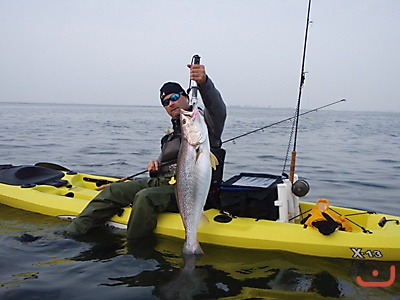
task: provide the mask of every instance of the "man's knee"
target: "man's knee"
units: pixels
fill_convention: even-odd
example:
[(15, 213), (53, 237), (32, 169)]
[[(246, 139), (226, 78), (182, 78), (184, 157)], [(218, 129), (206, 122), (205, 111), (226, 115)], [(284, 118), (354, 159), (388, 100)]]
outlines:
[(145, 209), (151, 209), (157, 212), (163, 212), (170, 204), (173, 198), (173, 194), (162, 192), (159, 191), (159, 188), (147, 188), (149, 189), (144, 189), (138, 192), (135, 197), (133, 204), (133, 206), (137, 206), (141, 207)]
[(147, 190), (148, 189), (144, 189), (140, 191), (136, 193), (136, 194), (133, 201), (132, 206), (134, 206), (137, 208), (142, 207), (140, 208), (145, 209), (154, 208), (154, 204), (152, 199)]

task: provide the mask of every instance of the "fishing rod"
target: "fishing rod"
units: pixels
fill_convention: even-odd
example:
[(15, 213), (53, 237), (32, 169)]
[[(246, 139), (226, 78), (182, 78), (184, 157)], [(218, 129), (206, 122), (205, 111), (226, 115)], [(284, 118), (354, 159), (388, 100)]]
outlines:
[[(256, 129), (248, 132), (228, 139), (222, 142), (222, 144), (229, 142), (234, 141), (239, 138), (249, 135), (256, 132), (261, 131), (265, 129), (279, 124), (293, 119), (297, 117), (298, 116), (293, 116), (270, 124)], [(312, 112), (317, 112), (317, 111), (322, 109), (336, 104), (342, 102), (346, 101), (346, 99), (340, 99), (342, 100), (335, 101), (331, 103), (321, 106), (299, 114), (299, 116), (302, 116), (308, 114)]]
[[(139, 175), (141, 175), (147, 172), (148, 172), (147, 168), (146, 170), (144, 170), (135, 174), (129, 176), (124, 178), (126, 180), (130, 180)], [(177, 162), (177, 159), (172, 159), (174, 160), (170, 160), (159, 164), (159, 168), (164, 166), (172, 164)]]
[[(291, 160), (289, 180), (293, 183), (295, 170), (296, 157), (297, 135), (298, 131), (299, 115), (301, 99), (303, 86), (305, 81), (305, 70), (304, 72), (305, 65), (306, 53), (307, 47), (308, 35), (310, 20), (311, 0), (309, 0), (308, 7), (305, 34), (303, 52), (302, 60), (302, 64), (300, 78), (299, 90), (298, 94), (297, 105), (295, 113), (295, 117), (292, 129), (293, 134), (293, 129), (295, 126), (294, 132), (295, 134), (294, 139), (294, 143)], [(289, 146), (292, 136), (292, 134), (289, 141)]]
[[(116, 182), (123, 182), (127, 180), (131, 180), (137, 176), (141, 175), (149, 171), (146, 169), (139, 172), (129, 176), (119, 179), (115, 181), (111, 181), (103, 179), (99, 179), (87, 178), (88, 177), (83, 178), (84, 181), (93, 182), (95, 182), (97, 187), (99, 188), (99, 190), (104, 188), (105, 185)], [(163, 166), (172, 164), (177, 162), (177, 159), (173, 159), (159, 164), (159, 167), (163, 167)]]
[[(227, 143), (251, 134), (265, 129), (279, 124), (293, 119), (297, 116), (293, 116), (270, 124), (256, 129), (248, 132), (223, 141), (222, 144)], [(299, 114), (299, 116), (302, 116), (313, 112), (317, 112), (317, 111), (336, 104), (346, 101), (346, 99), (340, 99), (342, 100), (335, 101), (331, 103), (315, 108)], [(126, 178), (125, 180), (129, 180), (134, 178), (135, 177), (143, 174), (149, 171), (147, 169), (140, 172), (134, 174), (127, 177)], [(162, 166), (171, 164), (176, 163), (176, 159), (160, 164), (160, 168)]]

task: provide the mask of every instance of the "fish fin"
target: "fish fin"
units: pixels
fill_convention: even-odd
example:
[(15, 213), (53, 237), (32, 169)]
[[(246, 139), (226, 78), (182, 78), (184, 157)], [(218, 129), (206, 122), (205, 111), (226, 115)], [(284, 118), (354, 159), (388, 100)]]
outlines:
[(201, 152), (198, 147), (196, 150), (196, 157), (195, 162), (197, 162), (199, 157), (201, 153)]
[(199, 227), (201, 227), (206, 224), (210, 223), (209, 218), (207, 216), (204, 211), (203, 211), (201, 215), (201, 216), (199, 224), (198, 228)]
[(210, 157), (211, 165), (214, 170), (216, 170), (216, 168), (219, 163), (217, 158), (211, 151), (210, 153)]

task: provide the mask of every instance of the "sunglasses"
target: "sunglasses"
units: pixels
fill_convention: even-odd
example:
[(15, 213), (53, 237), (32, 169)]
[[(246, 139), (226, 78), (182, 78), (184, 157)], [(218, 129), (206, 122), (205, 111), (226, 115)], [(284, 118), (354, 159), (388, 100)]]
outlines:
[(171, 100), (172, 101), (177, 101), (180, 97), (183, 94), (181, 93), (176, 93), (172, 95), (170, 96), (172, 97), (165, 99), (164, 99), (161, 101), (163, 106), (168, 106)]

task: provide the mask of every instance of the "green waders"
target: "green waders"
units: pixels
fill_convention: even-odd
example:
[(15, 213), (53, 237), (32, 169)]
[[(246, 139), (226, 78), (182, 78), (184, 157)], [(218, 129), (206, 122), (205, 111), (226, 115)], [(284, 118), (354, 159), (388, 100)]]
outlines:
[(168, 183), (170, 178), (166, 177), (164, 178), (148, 178), (116, 183), (111, 184), (95, 197), (86, 207), (71, 223), (66, 229), (65, 233), (72, 236), (77, 236), (84, 235), (92, 229), (101, 226), (114, 215), (120, 212), (122, 208), (132, 204), (132, 209), (128, 224), (127, 238), (134, 238), (147, 236), (151, 234), (157, 225), (157, 214), (167, 210), (175, 212), (177, 208), (176, 204), (174, 186)]

